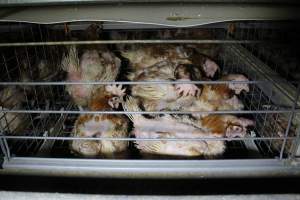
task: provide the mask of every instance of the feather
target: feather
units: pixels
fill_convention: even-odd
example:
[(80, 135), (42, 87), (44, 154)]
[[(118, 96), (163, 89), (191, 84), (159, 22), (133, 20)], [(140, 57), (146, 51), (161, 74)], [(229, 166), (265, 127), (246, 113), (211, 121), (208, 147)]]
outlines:
[[(128, 96), (125, 102), (122, 103), (124, 111), (136, 112), (140, 112), (141, 110), (138, 105), (138, 104), (137, 100), (130, 96)], [(138, 119), (143, 119), (144, 117), (140, 114), (132, 114), (126, 113), (127, 117), (133, 122), (136, 122), (140, 120)]]
[[(186, 116), (177, 116), (165, 114), (165, 115), (149, 119), (140, 114), (127, 114), (127, 115), (133, 123), (134, 127), (133, 134), (138, 138), (154, 138), (158, 139), (169, 138), (186, 138), (217, 137), (214, 135), (210, 134), (210, 132), (206, 132), (200, 128), (199, 129), (200, 125), (195, 122), (190, 118)], [(207, 141), (149, 141), (139, 140), (135, 142), (136, 146), (141, 152), (146, 153), (165, 155), (190, 156), (211, 155), (210, 151), (218, 152), (212, 148), (212, 150), (208, 149)], [(141, 111), (135, 98), (129, 96), (123, 105), (124, 111)], [(220, 152), (217, 154), (222, 154), (225, 147), (223, 148), (219, 148)]]

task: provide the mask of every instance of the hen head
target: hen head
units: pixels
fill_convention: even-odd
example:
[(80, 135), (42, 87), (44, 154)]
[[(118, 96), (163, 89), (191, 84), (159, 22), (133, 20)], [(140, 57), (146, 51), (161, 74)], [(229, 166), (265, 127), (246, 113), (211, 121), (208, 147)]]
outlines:
[(85, 32), (86, 36), (86, 39), (89, 40), (97, 40), (101, 37), (100, 36), (102, 29), (102, 25), (100, 24), (93, 23), (89, 26), (88, 27)]
[(126, 88), (122, 89), (122, 85), (107, 85), (105, 88), (108, 93), (110, 93), (111, 98), (108, 99), (108, 105), (109, 105), (113, 108), (117, 109), (122, 102), (123, 102), (123, 98), (125, 95)]
[(244, 118), (240, 118), (234, 117), (233, 119), (228, 121), (227, 124), (226, 131), (225, 133), (226, 137), (232, 138), (237, 137), (245, 137), (247, 133), (247, 127), (252, 126), (254, 126), (255, 123), (252, 120)]
[(121, 103), (123, 102), (123, 96), (124, 98), (125, 94), (126, 89), (122, 89), (122, 85), (108, 85), (104, 87), (106, 88), (99, 88), (94, 94), (94, 96), (89, 105), (89, 108), (92, 110), (98, 110), (117, 109)]
[[(247, 92), (249, 92), (250, 88), (249, 90), (249, 85), (246, 83), (229, 83), (228, 87), (234, 91), (237, 95), (241, 93), (243, 90)], [(241, 74), (231, 74), (230, 76), (229, 74), (227, 80), (232, 81), (249, 81), (249, 79), (243, 75)]]

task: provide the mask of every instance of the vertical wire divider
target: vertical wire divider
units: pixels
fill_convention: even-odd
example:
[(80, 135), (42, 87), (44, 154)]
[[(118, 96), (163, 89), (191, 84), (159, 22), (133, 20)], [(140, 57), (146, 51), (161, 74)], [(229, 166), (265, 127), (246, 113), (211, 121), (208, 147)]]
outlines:
[[(18, 71), (20, 76), (22, 75), (21, 64), (20, 62), (23, 62), (19, 60), (19, 56), (18, 55), (17, 50), (18, 49), (14, 48), (14, 54), (16, 61)], [(29, 107), (29, 100), (28, 95), (26, 89), (26, 85), (25, 87), (21, 87), (26, 101), (27, 106)], [(21, 144), (23, 145), (18, 145), (19, 150), (20, 149), (24, 146), (26, 147), (26, 146), (28, 142), (29, 141), (25, 141)], [(30, 66), (30, 62), (28, 58), (27, 61), (29, 66)], [(30, 120), (31, 122), (32, 124), (32, 119)], [(19, 142), (17, 141), (12, 141), (15, 142)], [(22, 78), (20, 77), (19, 77), (17, 78)], [(17, 79), (16, 81), (18, 81)], [(22, 79), (21, 81), (23, 81)], [(30, 114), (29, 116), (31, 116)], [(14, 146), (16, 146), (15, 144)]]
[[(3, 153), (6, 159), (8, 160), (12, 157), (11, 156), (8, 144), (6, 138), (1, 138), (0, 141), (0, 146)], [(3, 136), (4, 135), (3, 132), (0, 132), (0, 136)]]
[[(3, 154), (3, 156), (8, 157), (7, 154), (7, 152), (4, 145), (3, 138), (1, 138), (0, 141), (0, 147)], [(0, 133), (1, 137), (3, 135), (1, 131)]]
[[(60, 70), (58, 69), (58, 65), (55, 61), (54, 55), (53, 55), (55, 51), (53, 50), (57, 48), (58, 47), (54, 47), (49, 49), (50, 55), (48, 55), (48, 57), (46, 61), (46, 66), (48, 67), (52, 66), (52, 70), (56, 71)], [(50, 95), (53, 103), (55, 100), (55, 94), (58, 94), (56, 93), (55, 93), (55, 89), (57, 89), (57, 87), (54, 87), (54, 88), (50, 86), (49, 88), (51, 95)], [(47, 38), (46, 41), (50, 41), (51, 40), (49, 31), (49, 27), (46, 28), (47, 35), (45, 37)], [(50, 76), (50, 74), (47, 74), (45, 78), (49, 81), (48, 76)], [(51, 76), (50, 79), (51, 81)], [(51, 63), (50, 61), (51, 59)], [(53, 72), (55, 73), (57, 72)]]
[[(8, 160), (10, 156), (9, 157), (9, 152), (7, 147), (6, 144), (8, 143), (3, 142), (7, 139), (5, 138), (0, 138), (0, 148), (2, 152), (4, 157)], [(7, 126), (7, 120), (5, 115), (7, 114), (4, 114), (0, 111), (0, 114), (2, 114), (4, 115), (0, 116), (0, 131), (1, 129), (0, 134), (0, 136), (4, 136), (3, 132)], [(3, 127), (1, 120), (4, 120), (5, 121), (6, 127)], [(1, 105), (0, 110), (4, 110), (3, 109), (3, 108)]]
[(292, 143), (291, 152), (290, 150), (290, 155), (289, 155), (291, 159), (293, 159), (297, 157), (298, 156), (300, 155), (296, 155), (298, 151), (299, 147), (300, 148), (299, 144), (300, 146), (300, 127), (298, 126), (296, 130), (296, 138), (294, 142)]
[[(61, 114), (61, 115), (57, 120), (54, 126), (53, 125), (53, 129), (49, 131), (49, 136), (58, 136), (61, 132), (61, 130), (68, 116), (68, 114)], [(52, 150), (53, 146), (56, 141), (57, 140), (44, 140), (44, 141), (39, 148), (39, 149), (36, 155), (38, 156), (42, 156), (49, 155), (50, 151)], [(72, 103), (69, 103), (66, 109), (69, 110), (73, 105)]]
[[(291, 159), (293, 159), (298, 156), (300, 155), (296, 155), (298, 151), (299, 149), (300, 151), (300, 124), (297, 124), (297, 127), (295, 131), (296, 131), (295, 135), (296, 137), (295, 141), (293, 141), (290, 152), (290, 155), (289, 155)], [(297, 112), (296, 115), (296, 118), (300, 116), (297, 116), (297, 114), (300, 112)], [(300, 83), (300, 81), (298, 84), (298, 89), (300, 86), (299, 87)], [(298, 108), (298, 104), (300, 103), (296, 102), (298, 103), (297, 106)], [(299, 90), (298, 92), (300, 92)]]
[[(235, 45), (235, 47), (238, 47), (238, 49), (234, 48), (234, 46), (233, 44), (231, 49), (230, 47), (230, 51), (231, 50), (236, 54), (237, 54), (241, 57), (237, 57), (241, 59), (242, 59), (250, 65), (253, 66), (253, 62), (257, 67), (257, 62), (255, 61), (259, 58), (256, 58), (256, 60), (252, 60), (254, 59), (250, 56), (252, 55), (253, 56), (254, 55), (249, 52), (250, 57), (245, 57), (249, 54), (243, 54), (247, 52), (240, 51), (243, 49), (239, 49), (242, 48), (237, 45)], [(264, 92), (268, 91), (266, 89), (266, 87), (252, 87), (253, 90), (249, 96), (250, 104), (250, 110), (258, 108), (256, 107), (260, 105), (255, 105), (258, 103), (254, 103), (255, 95), (253, 94), (258, 93), (259, 96), (260, 90), (263, 90)], [(251, 78), (258, 79), (257, 76), (264, 76), (258, 72), (263, 72), (260, 70), (256, 72), (258, 73), (256, 74), (255, 72), (251, 77)], [(278, 155), (280, 150), (278, 148)], [(255, 69), (252, 69), (249, 73)], [(267, 96), (268, 94), (270, 92), (267, 92)], [(231, 47), (231, 45), (229, 46)], [(292, 102), (291, 103), (292, 105)]]
[[(34, 98), (34, 103), (36, 103), (35, 108), (36, 109), (40, 109), (40, 101), (38, 92), (40, 86), (31, 86), (33, 87), (29, 90), (33, 90), (29, 93), (33, 94)], [(34, 48), (35, 59), (32, 64), (34, 65), (32, 68), (31, 64), (29, 68), (31, 74), (34, 74), (34, 67), (37, 67), (38, 69), (38, 64), (40, 64), (35, 62), (38, 62), (40, 57), (36, 46), (32, 47)], [(34, 123), (34, 119), (32, 115), (29, 115), (30, 117), (31, 122), (32, 126), (32, 134), (36, 135), (39, 131), (38, 127), (42, 126), (39, 124), (43, 123), (43, 119), (40, 120), (38, 124), (35, 125)], [(31, 140), (26, 142), (28, 143), (27, 148), (29, 149), (34, 145), (38, 145), (36, 144), (40, 142), (39, 140)], [(37, 41), (35, 35), (33, 31), (33, 26), (30, 26), (30, 30), (31, 36), (30, 34), (30, 39), (35, 42)], [(26, 57), (28, 61), (29, 63), (30, 61), (28, 53), (28, 48), (29, 47), (25, 46), (26, 50)], [(22, 31), (23, 35), (23, 39), (25, 42), (24, 34)], [(34, 78), (32, 75), (31, 79), (34, 80)], [(39, 73), (35, 75), (39, 75)], [(29, 103), (30, 102), (26, 103), (29, 104)], [(37, 26), (39, 26), (38, 24)], [(31, 48), (30, 46), (29, 48)]]
[(298, 104), (298, 101), (300, 93), (300, 83), (298, 83), (297, 89), (297, 93), (295, 97), (295, 100), (292, 107), (292, 111), (289, 116), (288, 124), (285, 132), (283, 143), (281, 148), (280, 155), (279, 159), (281, 160), (283, 159), (283, 155), (287, 140), (287, 137), (289, 133), (292, 123), (292, 121), (296, 112), (296, 108)]
[[(245, 140), (244, 143), (247, 147), (248, 150), (251, 150), (252, 157), (253, 156), (257, 158), (258, 157), (263, 157), (262, 153), (259, 150), (258, 144), (253, 140)], [(252, 98), (256, 95), (256, 93), (260, 92), (260, 94), (262, 94), (262, 90), (258, 90), (258, 86), (254, 84), (253, 86), (252, 84), (252, 90), (250, 89), (251, 94), (251, 98), (249, 104), (250, 105), (249, 109), (251, 110), (251, 109), (255, 110), (259, 110), (259, 108), (257, 104), (257, 100), (253, 100), (256, 98)], [(258, 116), (262, 117), (260, 116), (263, 114), (254, 114), (256, 115), (252, 117), (254, 117), (256, 122), (258, 122)], [(263, 126), (262, 124), (262, 127), (259, 129), (256, 128), (256, 135), (257, 133), (261, 134)], [(263, 141), (257, 141), (260, 143)], [(246, 97), (244, 98), (248, 98), (248, 99), (250, 98)]]
[[(270, 141), (270, 146), (269, 150), (271, 150), (271, 147), (273, 147), (275, 148), (275, 152), (278, 152), (280, 155), (280, 149), (281, 151), (280, 147), (283, 145), (283, 140), (282, 142), (281, 146), (280, 144), (278, 148), (275, 146), (274, 146), (274, 142), (277, 142), (275, 141)], [(276, 117), (271, 120), (274, 120), (274, 124), (276, 124), (281, 123), (278, 121), (280, 121), (279, 117), (281, 117), (279, 113), (276, 113), (275, 116)], [(275, 136), (276, 132), (278, 135), (278, 131), (276, 126), (272, 126), (272, 124), (270, 129), (272, 134), (273, 132), (275, 138)]]
[[(239, 72), (245, 73), (249, 78), (249, 73), (247, 68), (246, 67), (242, 67), (240, 66), (244, 66), (240, 64), (243, 63), (242, 59), (239, 57), (236, 58), (238, 59), (232, 59), (230, 66), (231, 67), (227, 67), (225, 63), (225, 61), (223, 66), (226, 67), (227, 73), (241, 73)], [(242, 141), (244, 145), (248, 152), (251, 152), (251, 157), (259, 158), (263, 157), (258, 148), (257, 144), (255, 144), (254, 140), (244, 140), (246, 141)], [(230, 36), (228, 31), (224, 33), (226, 39), (232, 39), (232, 37), (235, 39), (239, 39), (243, 37), (246, 34), (244, 30), (240, 28), (235, 32), (235, 35), (237, 31), (239, 32), (237, 33), (243, 36), (238, 36)], [(253, 96), (256, 91), (255, 88), (258, 86), (254, 85), (250, 85), (252, 86), (249, 92), (251, 94), (250, 96), (252, 97), (250, 101), (250, 106), (249, 108), (251, 111), (252, 105), (254, 109), (255, 108), (257, 107), (254, 104)], [(223, 62), (224, 61), (229, 57), (223, 55), (222, 58)], [(248, 98), (249, 100), (249, 96), (247, 94), (245, 97), (246, 100)], [(228, 48), (234, 48), (232, 45), (227, 45), (230, 47)], [(224, 49), (224, 45), (226, 45), (228, 44), (223, 44), (222, 46)], [(247, 37), (248, 39), (248, 34)]]
[[(27, 75), (31, 76), (26, 78), (34, 79), (33, 78), (33, 71), (31, 65), (30, 57), (28, 53), (28, 49), (26, 45), (25, 47), (24, 50), (24, 53), (23, 50), (18, 50), (21, 52), (17, 53), (17, 48), (14, 49), (14, 53), (16, 61), (17, 62), (18, 72), (19, 72), (21, 76), (23, 72), (27, 73), (26, 77)], [(30, 105), (28, 96), (30, 92), (30, 85), (29, 88), (25, 86), (26, 87), (21, 87), (23, 91), (23, 93), (25, 97), (26, 103), (28, 108), (30, 108)], [(19, 145), (18, 149), (26, 148), (26, 150), (27, 152), (30, 146), (28, 141), (24, 141)], [(20, 34), (20, 38), (22, 38), (23, 42), (26, 42), (23, 28), (21, 28)], [(30, 122), (27, 123), (31, 123), (32, 127), (34, 127), (32, 115), (28, 115), (30, 119)], [(22, 65), (22, 62), (27, 62), (28, 68), (29, 69), (25, 69), (24, 66), (20, 66)], [(18, 25), (21, 26), (21, 23)], [(19, 57), (20, 54), (20, 59)], [(20, 68), (23, 67), (22, 69)]]
[(9, 81), (12, 81), (12, 79), (9, 72), (6, 59), (3, 53), (2, 54), (3, 61), (7, 75), (7, 77)]
[[(48, 57), (47, 56), (45, 48), (45, 46), (42, 46), (42, 55), (43, 53), (42, 57), (41, 55), (42, 59), (38, 60), (37, 66), (41, 63), (39, 63), (43, 58), (46, 65), (46, 67), (50, 67), (49, 66), (50, 58)], [(43, 34), (41, 27), (41, 25), (38, 25), (40, 39), (42, 42), (46, 42), (48, 40), (44, 38), (47, 36), (44, 37)], [(43, 87), (40, 87), (43, 93), (45, 99), (48, 96), (46, 92), (45, 91), (45, 87), (41, 86)], [(54, 100), (53, 97), (52, 87), (50, 85), (49, 89), (47, 86), (47, 88), (51, 94), (50, 96), (51, 96), (52, 101)], [(50, 48), (46, 49), (49, 51), (52, 56), (51, 48), (50, 50)], [(38, 78), (40, 79), (45, 77), (40, 77), (40, 71), (39, 72), (39, 76)], [(50, 65), (53, 65), (53, 61), (52, 63)], [(37, 69), (39, 70), (41, 69)]]
[[(267, 132), (266, 127), (267, 126), (269, 125), (267, 124), (266, 123), (266, 122), (268, 118), (268, 117), (271, 118), (267, 115), (269, 114), (264, 113), (266, 114), (263, 114), (263, 122), (262, 127), (261, 129), (262, 133), (266, 133)], [(270, 92), (271, 96), (268, 98), (263, 100), (265, 104), (266, 103), (268, 104), (266, 105), (271, 105), (271, 100), (273, 93), (272, 91)], [(274, 90), (273, 89), (273, 88), (271, 85), (271, 90)], [(269, 151), (270, 153), (270, 148)], [(269, 111), (269, 108), (268, 109)]]

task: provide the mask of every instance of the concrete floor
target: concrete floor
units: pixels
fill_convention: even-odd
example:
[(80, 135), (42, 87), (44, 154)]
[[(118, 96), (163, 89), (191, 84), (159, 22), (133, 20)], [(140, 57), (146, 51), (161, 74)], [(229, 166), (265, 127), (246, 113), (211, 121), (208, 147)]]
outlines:
[(160, 199), (165, 200), (183, 200), (187, 199), (192, 200), (247, 200), (258, 200), (256, 199), (265, 200), (300, 200), (300, 195), (289, 194), (281, 195), (225, 195), (221, 195), (189, 196), (135, 196), (129, 195), (131, 196), (125, 195), (99, 195), (77, 194), (69, 194), (47, 193), (37, 193), (27, 192), (29, 193), (21, 192), (0, 192), (0, 200), (8, 200), (12, 199), (17, 200), (29, 200), (27, 199), (34, 200), (125, 200), (141, 200), (156, 200)]

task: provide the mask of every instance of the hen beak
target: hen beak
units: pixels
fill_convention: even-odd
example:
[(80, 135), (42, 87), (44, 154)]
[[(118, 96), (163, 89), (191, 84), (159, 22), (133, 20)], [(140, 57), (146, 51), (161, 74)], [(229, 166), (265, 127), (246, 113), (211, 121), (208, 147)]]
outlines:
[(121, 98), (119, 97), (112, 97), (108, 102), (109, 106), (110, 106), (115, 109), (117, 109), (122, 102)]

